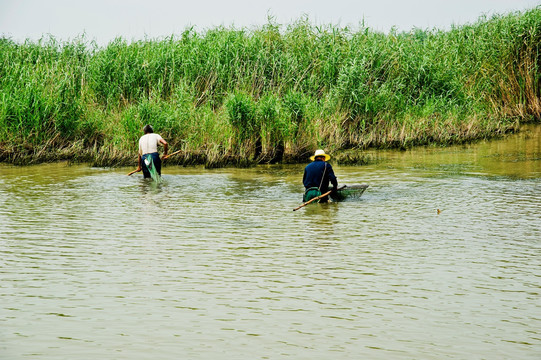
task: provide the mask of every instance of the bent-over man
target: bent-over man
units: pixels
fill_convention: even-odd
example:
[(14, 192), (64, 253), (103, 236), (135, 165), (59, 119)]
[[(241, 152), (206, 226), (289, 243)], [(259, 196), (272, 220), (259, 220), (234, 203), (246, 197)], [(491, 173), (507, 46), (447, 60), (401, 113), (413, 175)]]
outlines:
[(167, 156), (168, 148), (168, 144), (159, 134), (155, 134), (151, 125), (146, 125), (143, 129), (144, 135), (139, 139), (138, 171), (142, 170), (143, 172), (144, 178), (152, 178), (157, 181), (156, 174), (161, 176), (161, 160), (158, 151), (158, 146), (161, 145), (164, 147), (164, 152), (163, 157)]

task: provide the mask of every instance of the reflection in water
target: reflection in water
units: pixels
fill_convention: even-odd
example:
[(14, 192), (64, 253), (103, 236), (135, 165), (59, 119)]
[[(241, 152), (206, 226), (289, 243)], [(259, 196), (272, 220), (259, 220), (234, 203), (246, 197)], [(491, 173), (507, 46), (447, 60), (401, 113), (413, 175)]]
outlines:
[(541, 342), (538, 335), (540, 306), (541, 171), (539, 127), (532, 127), (529, 138), (520, 133), (503, 140), (450, 148), (425, 148), (402, 152), (374, 152), (377, 164), (359, 167), (334, 166), (340, 183), (367, 183), (371, 186), (358, 201), (308, 206), (293, 213), (302, 200), (302, 164), (241, 169), (165, 168), (162, 184), (157, 185), (138, 177), (125, 177), (125, 171), (53, 164), (27, 167), (0, 166), (0, 251), (1, 257), (0, 358), (76, 359), (99, 358), (131, 359), (156, 358), (222, 359), (239, 358), (346, 359), (539, 358)]

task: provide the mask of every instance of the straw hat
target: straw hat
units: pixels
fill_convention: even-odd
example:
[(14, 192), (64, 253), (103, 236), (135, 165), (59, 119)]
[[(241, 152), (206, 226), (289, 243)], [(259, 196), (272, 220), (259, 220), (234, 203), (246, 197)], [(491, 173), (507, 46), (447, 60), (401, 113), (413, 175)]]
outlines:
[(325, 161), (327, 161), (331, 158), (330, 155), (326, 154), (324, 150), (320, 149), (316, 150), (314, 155), (309, 158), (313, 161), (314, 161), (316, 157), (323, 156), (325, 157)]

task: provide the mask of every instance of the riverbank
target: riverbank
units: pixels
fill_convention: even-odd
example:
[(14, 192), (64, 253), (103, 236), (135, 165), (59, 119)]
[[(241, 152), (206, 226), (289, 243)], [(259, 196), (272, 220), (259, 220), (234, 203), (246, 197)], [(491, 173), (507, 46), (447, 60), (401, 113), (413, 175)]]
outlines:
[(456, 27), (448, 31), (419, 29), (406, 33), (380, 33), (367, 28), (352, 29), (333, 26), (314, 26), (306, 18), (286, 26), (272, 23), (253, 29), (215, 28), (202, 33), (189, 29), (177, 37), (130, 42), (118, 38), (103, 49), (82, 38), (63, 44), (51, 39), (20, 44), (5, 38), (0, 39), (0, 161), (21, 164), (66, 160), (104, 166), (133, 165), (136, 161), (137, 140), (145, 123), (150, 123), (169, 143), (172, 151), (182, 149), (183, 153), (169, 160), (177, 164), (206, 164), (209, 168), (228, 165), (243, 166), (258, 163), (285, 163), (303, 161), (318, 147), (338, 155), (336, 161), (360, 163), (366, 160), (359, 151), (370, 148), (404, 148), (427, 144), (447, 145), (494, 137), (517, 130), (521, 124), (541, 121), (541, 6), (528, 11), (479, 19), (476, 23)]

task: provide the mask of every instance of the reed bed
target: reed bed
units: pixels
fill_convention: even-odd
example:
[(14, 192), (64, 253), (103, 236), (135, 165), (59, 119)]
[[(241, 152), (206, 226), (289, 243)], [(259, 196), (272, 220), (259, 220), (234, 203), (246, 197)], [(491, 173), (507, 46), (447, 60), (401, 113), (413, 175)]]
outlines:
[(382, 33), (370, 29), (312, 25), (306, 17), (286, 26), (272, 22), (255, 29), (215, 28), (200, 33), (188, 28), (179, 36), (130, 42), (119, 37), (102, 48), (82, 37), (68, 42), (60, 42), (53, 38), (17, 43), (7, 38), (0, 38), (0, 162), (26, 163), (64, 159), (89, 162), (103, 166), (135, 164), (137, 141), (145, 124), (150, 123), (170, 144), (171, 150), (184, 149), (183, 155), (169, 160), (173, 163), (184, 164), (204, 163), (209, 167), (231, 164), (244, 166), (255, 163), (304, 161), (317, 147), (336, 153), (344, 152), (347, 163), (364, 157), (352, 153), (369, 147), (402, 148), (418, 145), (455, 143), (491, 137), (516, 130), (521, 123), (541, 121), (541, 6), (527, 11), (481, 18), (476, 22), (445, 31), (437, 29)]

